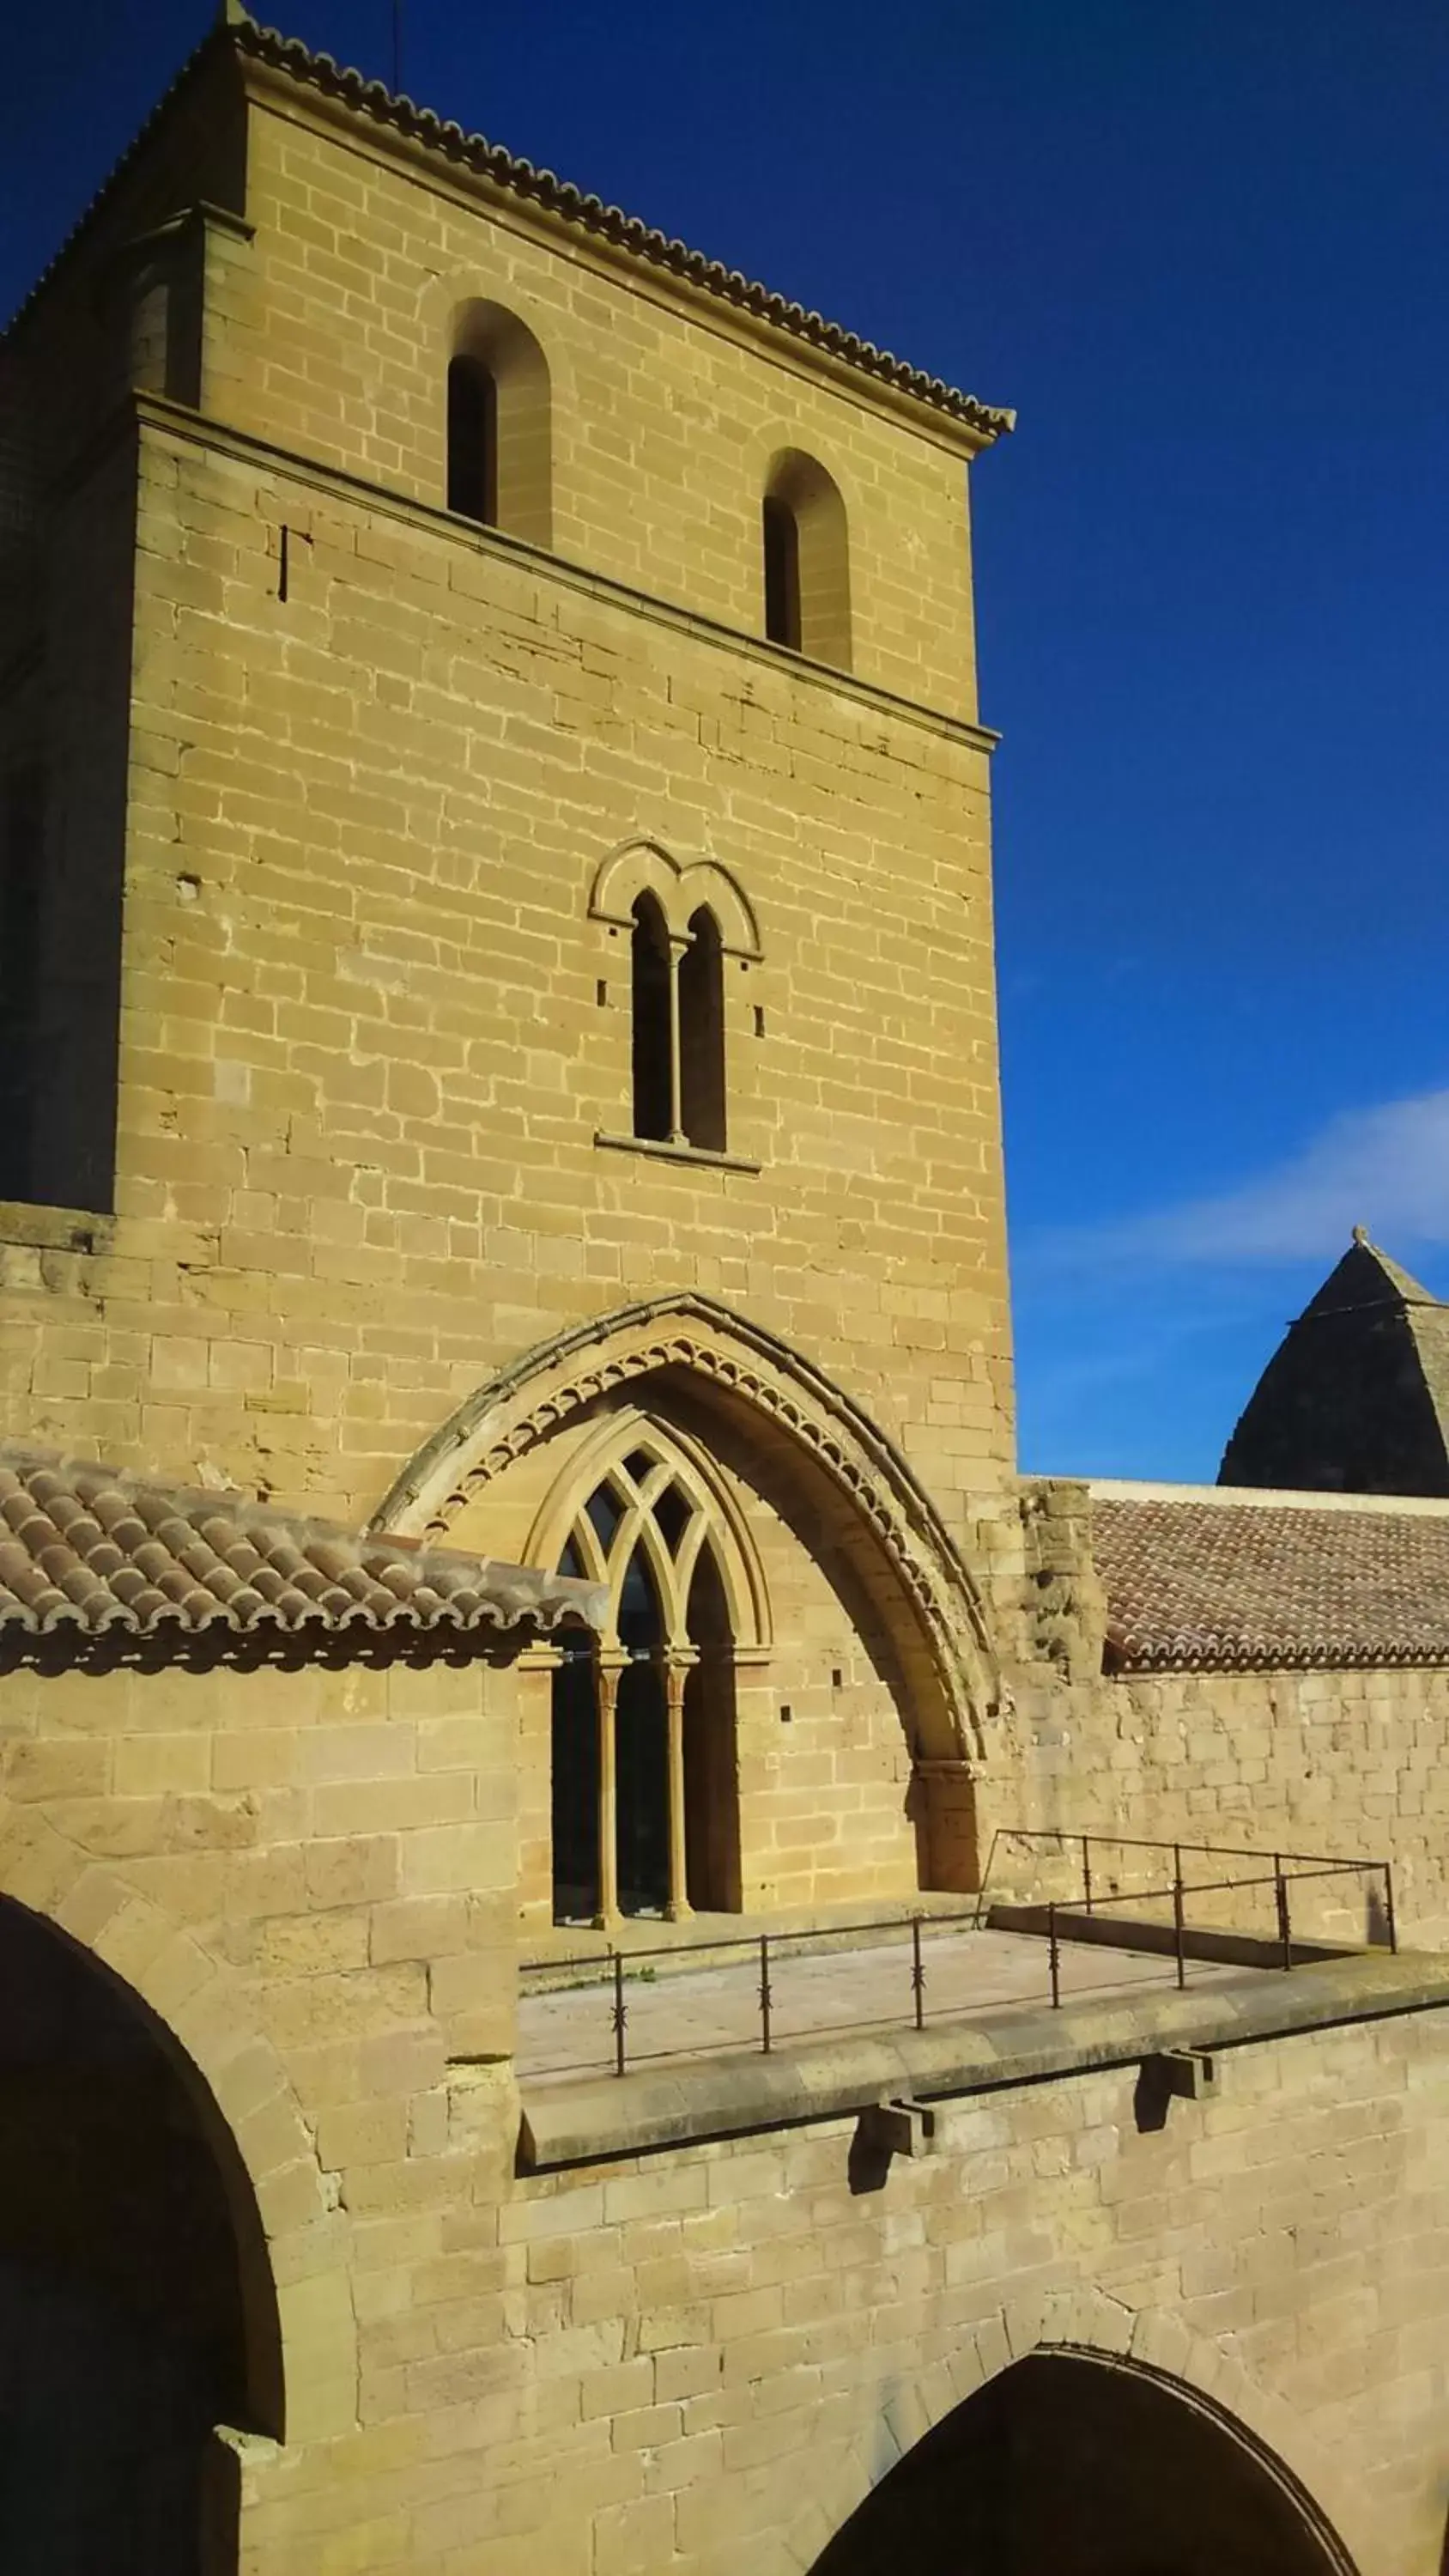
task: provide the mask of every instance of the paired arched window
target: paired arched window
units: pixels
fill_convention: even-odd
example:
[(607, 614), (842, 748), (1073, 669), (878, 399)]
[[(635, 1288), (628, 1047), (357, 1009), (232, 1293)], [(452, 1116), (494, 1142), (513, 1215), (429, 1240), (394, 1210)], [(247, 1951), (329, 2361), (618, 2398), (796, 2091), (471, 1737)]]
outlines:
[(634, 1137), (722, 1152), (726, 1149), (723, 945), (719, 926), (707, 905), (691, 915), (684, 939), (670, 932), (656, 896), (646, 890), (636, 898), (631, 915), (631, 1046)]
[(772, 461), (762, 505), (762, 546), (765, 631), (769, 640), (840, 669), (849, 669), (851, 657), (848, 534), (844, 501), (833, 479), (817, 461), (796, 450), (783, 450)]
[(601, 1640), (568, 1637), (554, 1678), (552, 1726), (552, 1821), (554, 1914), (560, 1922), (737, 1909), (740, 1903), (733, 1624), (724, 1567), (729, 1539), (703, 1476), (661, 1429), (636, 1424), (623, 1435), (624, 1454), (607, 1468), (574, 1516), (558, 1570), (608, 1585), (610, 1619)]
[(447, 507), (462, 516), (547, 547), (552, 537), (549, 375), (540, 344), (518, 317), (497, 304), (480, 300), (465, 304), (455, 316), (446, 391)]
[[(726, 976), (744, 978), (762, 958), (758, 927), (749, 899), (731, 871), (709, 857), (683, 863), (656, 841), (631, 838), (610, 851), (597, 868), (589, 894), (589, 916), (604, 924), (622, 968), (625, 936), (629, 952), (631, 1115), (628, 1134), (601, 1133), (598, 1141), (613, 1145), (643, 1142), (724, 1155), (728, 1148), (726, 1037)], [(612, 986), (606, 976), (597, 987), (601, 1004), (609, 1000)], [(755, 1034), (764, 1035), (763, 1010), (755, 1006)], [(736, 1012), (749, 986), (736, 983)]]

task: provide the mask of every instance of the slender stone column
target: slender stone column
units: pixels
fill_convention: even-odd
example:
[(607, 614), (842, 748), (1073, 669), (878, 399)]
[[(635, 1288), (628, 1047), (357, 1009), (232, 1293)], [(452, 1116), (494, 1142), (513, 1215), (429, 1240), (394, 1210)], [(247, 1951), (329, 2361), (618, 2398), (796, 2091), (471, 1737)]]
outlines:
[(596, 1920), (601, 1927), (612, 1928), (619, 1918), (617, 1853), (616, 1734), (615, 1722), (620, 1666), (599, 1660), (595, 1667), (596, 1706), (598, 1726), (598, 1826), (599, 1908)]
[(680, 966), (690, 941), (676, 933), (669, 933), (669, 948), (670, 1080), (670, 1141), (678, 1145), (687, 1142), (682, 1123), (682, 1072), (680, 1004)]
[(671, 1920), (687, 1917), (691, 1911), (688, 1897), (683, 1730), (683, 1708), (687, 1666), (670, 1655), (666, 1660), (664, 1670), (667, 1717), (668, 1807), (669, 1837), (669, 1891), (667, 1912)]

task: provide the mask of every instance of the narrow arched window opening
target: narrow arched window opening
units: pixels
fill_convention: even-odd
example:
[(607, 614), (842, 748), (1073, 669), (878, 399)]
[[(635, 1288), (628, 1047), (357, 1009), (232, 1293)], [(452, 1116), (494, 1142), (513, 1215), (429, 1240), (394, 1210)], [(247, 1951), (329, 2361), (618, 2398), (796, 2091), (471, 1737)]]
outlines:
[(679, 966), (679, 1020), (682, 1128), (686, 1137), (695, 1147), (723, 1152), (726, 1144), (723, 954), (720, 931), (712, 913), (703, 907), (690, 918), (690, 941)]
[(486, 526), (498, 524), (498, 386), (492, 371), (481, 358), (467, 353), (454, 356), (449, 366), (447, 388), (447, 508)]
[(674, 1134), (673, 1011), (670, 948), (662, 911), (653, 897), (645, 893), (632, 906), (631, 971), (633, 1109), (633, 1134), (641, 1138), (666, 1142)]
[(780, 452), (771, 463), (763, 503), (763, 583), (766, 637), (810, 658), (844, 670), (851, 667), (851, 631), (848, 530), (844, 500), (831, 475), (814, 459), (794, 449)]
[(798, 526), (790, 503), (779, 495), (766, 494), (762, 507), (766, 638), (798, 652), (801, 643)]
[(687, 1632), (696, 1657), (684, 1680), (682, 1739), (687, 1891), (690, 1905), (695, 1911), (739, 1911), (741, 1890), (735, 1665), (727, 1599), (714, 1546), (707, 1538), (699, 1552), (687, 1604)]
[(545, 547), (552, 544), (551, 393), (548, 367), (540, 343), (517, 315), (492, 302), (475, 299), (454, 313), (447, 380), (446, 487), (448, 509), (474, 521)]

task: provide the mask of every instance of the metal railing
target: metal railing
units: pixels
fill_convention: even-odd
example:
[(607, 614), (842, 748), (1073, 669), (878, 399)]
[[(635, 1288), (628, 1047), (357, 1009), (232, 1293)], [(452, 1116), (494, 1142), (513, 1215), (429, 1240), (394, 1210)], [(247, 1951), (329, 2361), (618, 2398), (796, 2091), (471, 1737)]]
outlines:
[[(1265, 1940), (1237, 1929), (1226, 1936), (1274, 1954), (1273, 1964), (1286, 1972), (1323, 1949), (1294, 1931), (1291, 1890), (1304, 1881), (1370, 1877), (1382, 1883), (1386, 1947), (1398, 1950), (1391, 1863), (1376, 1859), (1329, 1860), (1319, 1855), (1261, 1852), (1244, 1847), (1001, 1827), (994, 1836), (981, 1891), (968, 1908), (898, 1918), (630, 1949), (613, 1946), (570, 1959), (542, 1958), (521, 1962), (521, 1979), (549, 1978), (551, 1991), (601, 1983), (606, 1988), (613, 2070), (620, 2077), (647, 2058), (714, 2053), (746, 2045), (737, 2033), (714, 2040), (693, 2040), (685, 2047), (631, 2048), (629, 1985), (656, 1980), (662, 1961), (676, 1972), (754, 1964), (754, 2015), (761, 2054), (771, 2054), (777, 2039), (777, 1979), (782, 1962), (801, 1951), (818, 1955), (837, 1942), (857, 1949), (903, 1947), (902, 2009), (816, 2025), (814, 2033), (910, 2026), (923, 2031), (927, 2018), (927, 1935), (957, 1936), (979, 1931), (990, 1906), (990, 1881), (1000, 1844), (1011, 1839), (1071, 1853), (1074, 1880), (1080, 1866), (1080, 1895), (1021, 1900), (1020, 1911), (1040, 1919), (1017, 1928), (1045, 1931), (1047, 2001), (1061, 2008), (1063, 1946), (1103, 1936), (1082, 1934), (1081, 1916), (1107, 1927), (1122, 1909), (1158, 1905), (1171, 1907), (1171, 1954), (1178, 1989), (1185, 1987), (1189, 1957), (1211, 1958), (1224, 1927), (1189, 1923), (1190, 1901), (1272, 1890), (1273, 1933)], [(1113, 1873), (1093, 1856), (1126, 1851), (1171, 1855), (1171, 1873), (1144, 1887), (1106, 1886)], [(1184, 1875), (1184, 1859), (1244, 1859), (1260, 1864), (1253, 1872), (1199, 1879)], [(958, 2017), (1019, 2006), (1030, 1998), (1018, 1995), (944, 2007)], [(1124, 1948), (1148, 1948), (1140, 1933), (1135, 1942), (1125, 1929)], [(1369, 1944), (1334, 1943), (1343, 1952)]]
[[(888, 1947), (892, 1934), (908, 1935), (910, 2015), (916, 2029), (924, 2029), (926, 1980), (922, 1940), (923, 1926), (970, 1933), (978, 1928), (974, 1906), (955, 1912), (904, 1916), (859, 1923), (624, 1950), (617, 1947), (568, 1959), (536, 1959), (520, 1963), (520, 1978), (546, 1977), (567, 1991), (586, 1981), (588, 1970), (599, 1971), (608, 1990), (614, 2072), (623, 2076), (629, 2063), (627, 2036), (630, 2015), (625, 1988), (643, 1975), (652, 1981), (662, 1960), (677, 1972), (752, 1957), (756, 1966), (755, 1996), (761, 2054), (771, 2054), (774, 2045), (775, 1975), (792, 1945), (808, 1944), (811, 1952), (838, 1940), (860, 1949), (872, 1944)], [(888, 2013), (829, 2028), (894, 2026), (897, 2017)], [(704, 2054), (740, 2044), (732, 2038), (705, 2044)], [(676, 2055), (679, 2050), (645, 2052), (654, 2055)]]
[[(1382, 1880), (1384, 1941), (1381, 1945), (1333, 1944), (1337, 1949), (1383, 1945), (1396, 1955), (1398, 1946), (1392, 1865), (1387, 1859), (1357, 1857), (1336, 1862), (1322, 1856), (1280, 1851), (1267, 1855), (1252, 1847), (1068, 1832), (1064, 1830), (1003, 1827), (995, 1831), (975, 1910), (978, 1924), (989, 1906), (991, 1877), (1002, 1842), (1048, 1845), (1081, 1866), (1081, 1898), (1046, 1901), (1049, 1944), (1055, 1951), (1058, 1915), (1078, 1911), (1097, 1922), (1125, 1907), (1171, 1903), (1178, 1986), (1184, 1985), (1189, 1940), (1199, 1942), (1203, 1934), (1188, 1931), (1186, 1899), (1244, 1894), (1271, 1887), (1278, 1964), (1287, 1971), (1295, 1965), (1291, 1889), (1304, 1882), (1344, 1878)], [(1104, 1907), (1101, 1891), (1105, 1870), (1093, 1877), (1093, 1851), (1171, 1853), (1172, 1878), (1161, 1885), (1123, 1889), (1112, 1879)], [(1204, 1880), (1184, 1878), (1184, 1854), (1209, 1859), (1242, 1859), (1269, 1863), (1268, 1870)], [(1206, 1926), (1204, 1932), (1221, 1934), (1222, 1927)]]

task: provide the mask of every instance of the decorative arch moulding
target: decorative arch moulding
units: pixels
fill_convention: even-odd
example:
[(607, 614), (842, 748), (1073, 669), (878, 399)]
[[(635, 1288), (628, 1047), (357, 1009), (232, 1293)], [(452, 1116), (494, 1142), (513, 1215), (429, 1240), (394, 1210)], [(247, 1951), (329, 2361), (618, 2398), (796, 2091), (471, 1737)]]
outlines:
[(536, 1347), (479, 1389), (415, 1456), (379, 1507), (372, 1527), (437, 1540), (473, 1498), (515, 1462), (598, 1401), (638, 1390), (652, 1377), (678, 1373), (771, 1425), (848, 1506), (857, 1531), (892, 1579), (933, 1679), (930, 1707), (920, 1710), (916, 1758), (922, 1763), (971, 1764), (984, 1755), (988, 1722), (1003, 1704), (1003, 1689), (981, 1592), (930, 1498), (899, 1451), (859, 1407), (823, 1373), (779, 1338), (698, 1291), (631, 1304)]
[(702, 908), (713, 913), (724, 954), (748, 962), (759, 962), (763, 954), (754, 909), (732, 872), (710, 857), (681, 862), (660, 840), (637, 836), (619, 843), (604, 857), (595, 874), (588, 900), (588, 915), (616, 929), (631, 929), (635, 902), (646, 892), (655, 897), (671, 937), (687, 941), (694, 915)]

